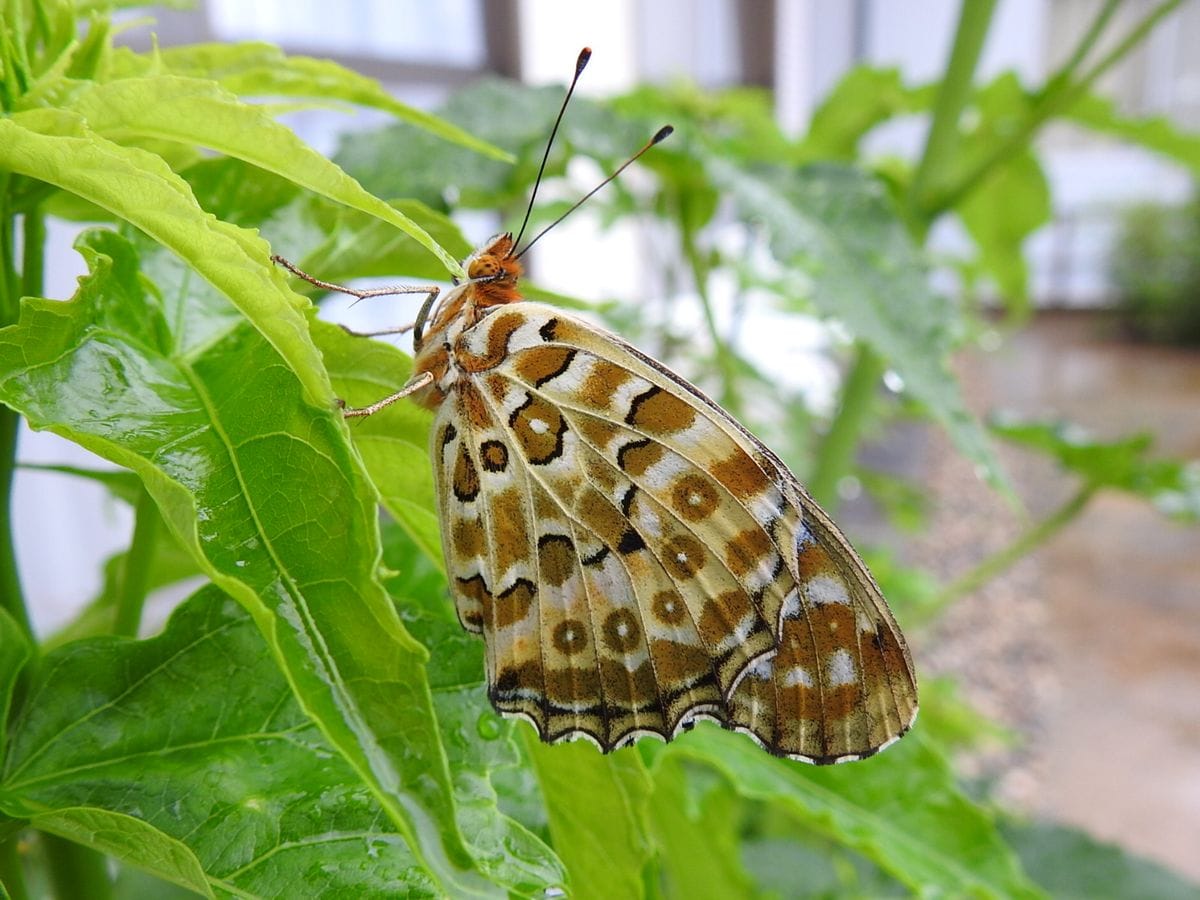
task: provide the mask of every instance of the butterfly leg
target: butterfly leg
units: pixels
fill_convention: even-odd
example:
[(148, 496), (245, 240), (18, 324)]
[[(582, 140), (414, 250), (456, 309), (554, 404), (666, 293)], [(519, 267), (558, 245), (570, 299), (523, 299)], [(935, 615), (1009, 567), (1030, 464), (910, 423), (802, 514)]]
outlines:
[(348, 418), (363, 417), (369, 416), (433, 383), (434, 377), (431, 372), (424, 372), (407, 382), (399, 391), (365, 407), (357, 408), (346, 407), (344, 400), (338, 400), (338, 405), (342, 408), (344, 417)]
[[(284, 257), (272, 254), (271, 260), (305, 281), (317, 287), (327, 290), (348, 295), (360, 300), (369, 298), (407, 294), (427, 294), (427, 302), (437, 296), (440, 290), (439, 286), (414, 286), (396, 285), (370, 289), (357, 289), (324, 281), (305, 272)], [(356, 335), (369, 336), (381, 334), (403, 333), (412, 329), (412, 325), (400, 328), (368, 333), (349, 332)]]

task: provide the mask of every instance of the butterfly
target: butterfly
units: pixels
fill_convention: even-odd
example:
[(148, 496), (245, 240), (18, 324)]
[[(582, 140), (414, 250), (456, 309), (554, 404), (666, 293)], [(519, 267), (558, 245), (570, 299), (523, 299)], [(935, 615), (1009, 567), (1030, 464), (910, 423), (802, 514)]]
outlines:
[[(546, 743), (585, 738), (607, 753), (649, 735), (669, 741), (704, 718), (749, 735), (773, 755), (822, 764), (867, 758), (907, 733), (918, 710), (912, 656), (891, 612), (860, 556), (777, 456), (695, 386), (616, 335), (554, 307), (522, 299), (520, 238), (505, 232), (491, 239), (463, 262), (467, 279), (442, 294), (435, 288), (357, 291), (315, 280), (278, 256), (274, 259), (313, 283), (360, 296), (429, 291), (413, 325), (414, 376), (400, 391), (366, 407), (343, 410), (347, 417), (367, 416), (406, 396), (435, 412), (430, 446), (447, 576), (460, 623), (484, 640), (489, 700), (501, 715), (526, 719)], [(667, 127), (599, 187), (671, 132)], [(575, 71), (577, 80), (590, 52), (585, 50)]]

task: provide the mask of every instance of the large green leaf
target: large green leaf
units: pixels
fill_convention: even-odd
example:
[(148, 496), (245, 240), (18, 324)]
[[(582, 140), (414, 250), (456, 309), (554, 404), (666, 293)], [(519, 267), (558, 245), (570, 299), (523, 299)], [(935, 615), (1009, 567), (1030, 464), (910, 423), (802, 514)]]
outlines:
[(296, 703), (252, 620), (228, 597), (208, 587), (178, 609), (161, 636), (143, 642), (101, 637), (65, 647), (47, 656), (14, 723), (11, 749), (0, 784), (0, 804), (8, 814), (30, 816), (33, 824), (77, 840), (82, 837), (66, 826), (88, 814), (127, 842), (89, 843), (173, 882), (163, 845), (182, 845), (201, 870), (204, 884), (217, 893), (247, 896), (314, 896), (323, 889), (363, 890), (365, 895), (384, 896), (390, 889), (435, 896), (436, 886), (353, 771), (330, 747)]
[(770, 757), (743, 736), (701, 725), (689, 740), (669, 745), (662, 755), (701, 760), (724, 774), (741, 794), (751, 799), (782, 805), (814, 830), (861, 853), (910, 888), (921, 893), (941, 892), (948, 896), (1034, 897), (1041, 894), (1026, 878), (989, 817), (958, 791), (948, 764), (915, 732), (877, 758), (851, 765), (817, 768)]
[(300, 703), (376, 796), (424, 864), (446, 888), (466, 893), (480, 888), (457, 829), (448, 772), (424, 672), (425, 650), (405, 632), (374, 576), (379, 550), (376, 506), (332, 404), (322, 409), (308, 405), (298, 377), (256, 330), (221, 318), (222, 327), (183, 354), (175, 345), (163, 311), (147, 294), (130, 247), (113, 233), (96, 232), (80, 245), (93, 270), (71, 304), (31, 298), (23, 303), (21, 322), (0, 332), (0, 400), (23, 413), (35, 428), (48, 428), (139, 474), (174, 535), (188, 548), (203, 571), (252, 613)]
[[(349, 422), (354, 442), (386, 508), (406, 529), (423, 552), (438, 565), (442, 565), (440, 530), (436, 513), (434, 484), (428, 444), (432, 413), (405, 399), (376, 414)], [(412, 359), (383, 342), (351, 336), (339, 327), (319, 322), (314, 324), (314, 333), (323, 351), (328, 369), (340, 396), (351, 406), (364, 406), (395, 392), (411, 377)]]
[(741, 832), (740, 799), (728, 781), (710, 770), (660, 755), (660, 764), (653, 769), (653, 793), (648, 808), (650, 828), (659, 851), (658, 858), (666, 895), (674, 898), (748, 896), (751, 892), (751, 880), (741, 863)]
[(1165, 156), (1185, 166), (1195, 174), (1200, 172), (1200, 134), (1182, 129), (1165, 116), (1138, 118), (1121, 114), (1112, 99), (1089, 93), (1063, 113), (1066, 118), (1095, 131), (1128, 141)]
[[(1024, 242), (1051, 218), (1050, 189), (1039, 159), (1030, 149), (1011, 154), (1003, 163), (995, 166), (966, 193), (955, 208), (978, 248), (978, 263), (993, 278), (1003, 297), (1020, 313), (1028, 310), (1028, 268), (1024, 254)], [(1019, 129), (1030, 112), (1033, 100), (1010, 71), (1001, 75), (979, 91), (974, 101), (976, 109), (972, 128), (962, 139), (952, 170), (963, 172), (990, 156), (1008, 135)], [(953, 172), (941, 173), (947, 181), (953, 181)]]
[(900, 114), (910, 113), (928, 106), (931, 91), (907, 88), (903, 85), (899, 69), (858, 66), (848, 72), (826, 97), (814, 112), (801, 147), (801, 156), (804, 160), (853, 162), (859, 158), (859, 141), (878, 125)]
[(1079, 426), (1063, 421), (1027, 421), (998, 413), (991, 421), (992, 430), (1006, 439), (1040, 451), (1052, 457), (1065, 469), (1081, 477), (1090, 487), (1123, 490), (1145, 499), (1165, 514), (1184, 522), (1200, 522), (1200, 460), (1148, 459), (1153, 442), (1152, 435), (1144, 433), (1113, 441), (1098, 439)]
[(36, 110), (0, 119), (0, 167), (56, 186), (84, 198), (123, 219), (171, 250), (229, 299), (272, 344), (304, 386), (311, 402), (326, 402), (332, 393), (306, 329), (304, 299), (288, 290), (283, 277), (268, 265), (269, 247), (252, 232), (218, 221), (199, 207), (187, 184), (155, 155), (108, 141), (91, 131), (77, 114), (53, 110)]
[(89, 85), (72, 94), (68, 108), (84, 117), (90, 130), (119, 142), (133, 137), (172, 141), (212, 149), (283, 176), (305, 188), (373, 216), (403, 231), (436, 256), (451, 274), (463, 275), (458, 262), (411, 220), (367, 191), (329, 160), (302, 142), (292, 131), (264, 114), (261, 108), (243, 102), (210, 80), (159, 75)]
[(234, 93), (253, 96), (287, 96), (339, 100), (384, 111), (448, 141), (501, 161), (511, 162), (511, 156), (504, 151), (445, 120), (398, 101), (376, 81), (328, 60), (286, 55), (280, 48), (266, 43), (249, 42), (236, 44), (197, 44), (163, 49), (157, 57), (171, 71), (179, 74), (212, 79)]
[(1137, 857), (1114, 845), (1099, 842), (1082, 831), (1050, 823), (1024, 823), (1005, 819), (1001, 825), (1005, 837), (1018, 852), (1026, 869), (1039, 884), (1060, 900), (1089, 900), (1093, 898), (1154, 898), (1158, 900), (1194, 900), (1200, 893), (1200, 885), (1187, 881), (1157, 863)]
[[(188, 883), (173, 873), (192, 858), (206, 885), (220, 895), (287, 896), (350, 893), (356, 896), (437, 895), (442, 893), (350, 766), (334, 753), (318, 729), (302, 713), (249, 616), (221, 592), (208, 587), (178, 608), (162, 635), (144, 642), (100, 638), (65, 647), (48, 656), (15, 723), (12, 755), (0, 781), (0, 809), (29, 817), (33, 825), (82, 841), (79, 821), (98, 821), (110, 829), (107, 841), (84, 841), (177, 883)], [(490, 877), (514, 892), (536, 896), (566, 879), (551, 852), (535, 838), (498, 813), (488, 779), (492, 770), (516, 762), (515, 749), (503, 729), (482, 734), (465, 726), (485, 703), (475, 682), (462, 686), (435, 674), (435, 695), (454, 772), (462, 826)]]
[(525, 729), (526, 747), (545, 798), (554, 847), (570, 872), (571, 896), (579, 898), (639, 898), (644, 896), (643, 869), (651, 856), (652, 846), (647, 833), (646, 815), (652, 786), (640, 756), (632, 748), (602, 757), (594, 746), (581, 742), (548, 746), (538, 742), (530, 729)]
[(770, 167), (748, 172), (713, 156), (705, 161), (715, 181), (729, 193), (745, 217), (766, 227), (775, 256), (792, 269), (795, 297), (815, 304), (823, 313), (844, 323), (855, 336), (872, 346), (903, 381), (904, 390), (926, 406), (964, 454), (981, 466), (994, 485), (1005, 485), (1000, 466), (983, 428), (966, 408), (958, 384), (949, 371), (947, 358), (959, 329), (960, 314), (949, 300), (931, 289), (919, 255), (878, 182), (854, 168), (828, 165), (812, 166), (793, 171)]
[(171, 883), (185, 887), (208, 898), (216, 896), (206, 876), (201, 862), (185, 843), (173, 838), (136, 817), (94, 807), (75, 807), (66, 806), (30, 814), (30, 824), (39, 830), (51, 833), (115, 857), (130, 865), (147, 871)]

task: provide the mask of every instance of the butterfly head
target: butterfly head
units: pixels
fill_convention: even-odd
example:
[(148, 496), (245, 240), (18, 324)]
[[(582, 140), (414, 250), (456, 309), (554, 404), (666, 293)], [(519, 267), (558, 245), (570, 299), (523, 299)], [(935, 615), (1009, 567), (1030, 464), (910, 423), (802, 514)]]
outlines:
[(464, 265), (477, 296), (477, 305), (484, 307), (521, 300), (516, 285), (523, 272), (522, 263), (513, 253), (515, 244), (511, 233), (502, 233), (492, 238), (465, 260)]

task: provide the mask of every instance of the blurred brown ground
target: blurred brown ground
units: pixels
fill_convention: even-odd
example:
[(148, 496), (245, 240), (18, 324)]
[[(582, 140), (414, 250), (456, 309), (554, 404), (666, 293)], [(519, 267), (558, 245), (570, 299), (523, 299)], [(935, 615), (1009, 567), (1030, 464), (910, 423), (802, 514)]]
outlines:
[[(981, 591), (951, 608), (934, 633), (917, 637), (921, 674), (954, 673), (972, 704), (1021, 734), (1021, 746), (985, 752), (969, 761), (969, 774), (992, 779), (1009, 806), (1080, 828), (1166, 865), (1200, 883), (1200, 528), (1174, 524), (1138, 498), (1105, 491), (1048, 544)], [(1004, 409), (1026, 417), (1061, 416), (1106, 439), (1149, 430), (1156, 435), (1155, 454), (1200, 460), (1200, 352), (1127, 342), (1095, 315), (1049, 312), (991, 353), (976, 352), (957, 361), (970, 405), (979, 414)], [(925, 434), (917, 457), (930, 491), (932, 527), (911, 547), (911, 559), (949, 580), (1020, 533), (1020, 515), (987, 489), (940, 434)], [(1004, 447), (1003, 462), (1030, 514), (1039, 519), (1070, 497), (1075, 483), (1036, 455)]]

